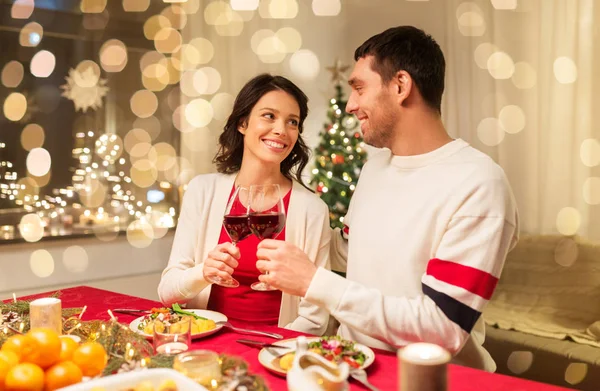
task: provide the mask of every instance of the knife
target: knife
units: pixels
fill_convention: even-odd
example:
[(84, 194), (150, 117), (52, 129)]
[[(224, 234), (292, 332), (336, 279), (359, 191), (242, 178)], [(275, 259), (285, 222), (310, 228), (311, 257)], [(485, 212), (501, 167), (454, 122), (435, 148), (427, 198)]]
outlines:
[(260, 348), (270, 348), (287, 349), (291, 349), (290, 347), (286, 346), (278, 345), (264, 342), (248, 339), (239, 339), (235, 341), (237, 342), (248, 346)]

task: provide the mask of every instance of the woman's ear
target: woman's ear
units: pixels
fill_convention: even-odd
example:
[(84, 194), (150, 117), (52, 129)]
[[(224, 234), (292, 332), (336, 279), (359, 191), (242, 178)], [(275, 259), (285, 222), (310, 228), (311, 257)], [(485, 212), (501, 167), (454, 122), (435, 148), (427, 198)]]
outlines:
[(247, 119), (244, 119), (238, 126), (238, 130), (241, 134), (245, 135), (245, 134), (247, 127)]

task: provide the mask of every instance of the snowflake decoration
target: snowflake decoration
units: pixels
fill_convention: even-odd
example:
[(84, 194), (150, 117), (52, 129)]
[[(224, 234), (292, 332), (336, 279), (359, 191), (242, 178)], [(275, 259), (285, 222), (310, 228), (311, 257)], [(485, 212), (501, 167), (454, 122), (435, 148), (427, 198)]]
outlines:
[(107, 80), (102, 79), (94, 72), (93, 68), (89, 67), (85, 71), (81, 72), (74, 69), (69, 69), (69, 76), (66, 77), (67, 84), (60, 86), (65, 91), (61, 94), (68, 99), (73, 101), (77, 112), (80, 108), (84, 113), (89, 109), (95, 110), (102, 107), (102, 99), (110, 89), (106, 86)]

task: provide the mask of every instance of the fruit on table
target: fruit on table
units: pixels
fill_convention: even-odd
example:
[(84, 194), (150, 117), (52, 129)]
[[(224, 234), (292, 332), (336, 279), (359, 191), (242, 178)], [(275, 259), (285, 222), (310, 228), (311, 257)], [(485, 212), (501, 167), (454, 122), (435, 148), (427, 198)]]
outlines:
[(45, 391), (53, 391), (82, 381), (83, 375), (81, 369), (71, 361), (64, 361), (56, 364), (46, 370), (44, 379)]
[(106, 366), (108, 359), (107, 353), (102, 345), (96, 342), (87, 342), (78, 347), (73, 353), (72, 357), (72, 361), (81, 369), (84, 376), (94, 377), (100, 374)]
[(4, 386), (6, 391), (42, 391), (44, 387), (44, 371), (37, 365), (30, 363), (21, 363), (10, 369), (6, 376)]

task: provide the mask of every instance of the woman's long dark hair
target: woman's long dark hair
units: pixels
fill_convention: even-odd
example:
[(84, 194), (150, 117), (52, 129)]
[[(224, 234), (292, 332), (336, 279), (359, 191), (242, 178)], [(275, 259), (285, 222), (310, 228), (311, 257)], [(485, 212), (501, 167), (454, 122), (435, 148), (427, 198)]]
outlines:
[(304, 121), (308, 113), (308, 98), (296, 85), (285, 77), (266, 74), (260, 74), (247, 82), (236, 97), (233, 108), (222, 133), (219, 138), (219, 149), (213, 161), (216, 165), (218, 172), (228, 174), (236, 173), (240, 170), (244, 146), (244, 135), (240, 133), (238, 129), (240, 125), (247, 121), (253, 108), (262, 97), (269, 92), (279, 90), (286, 92), (294, 98), (300, 107), (299, 136), (291, 152), (280, 165), (281, 174), (292, 180), (294, 179), (306, 187), (302, 181), (301, 174), (308, 162), (310, 150), (301, 136)]

